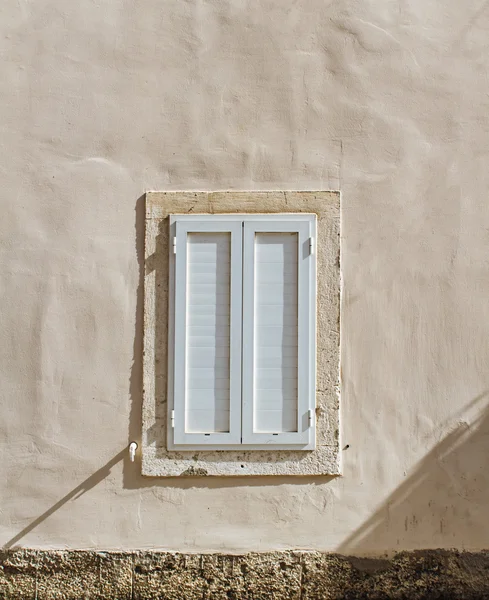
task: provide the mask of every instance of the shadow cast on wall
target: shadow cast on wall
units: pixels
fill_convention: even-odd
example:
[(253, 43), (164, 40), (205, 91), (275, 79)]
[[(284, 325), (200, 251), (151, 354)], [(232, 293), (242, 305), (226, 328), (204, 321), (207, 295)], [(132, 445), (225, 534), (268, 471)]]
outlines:
[(8, 550), (14, 548), (20, 540), (28, 534), (68, 502), (77, 499), (101, 482), (110, 474), (111, 468), (119, 462), (127, 457), (127, 449), (124, 449), (116, 455), (102, 467), (64, 496), (57, 502), (28, 525), (3, 545), (3, 550)]
[(427, 548), (447, 547), (470, 550), (479, 550), (489, 547), (489, 474), (487, 459), (489, 451), (489, 407), (486, 401), (486, 392), (473, 400), (462, 413), (453, 419), (454, 427), (417, 465), (413, 473), (392, 493), (378, 510), (352, 535), (341, 544), (337, 551), (347, 554), (361, 554)]
[[(100, 483), (111, 473), (111, 469), (119, 462), (123, 460), (123, 475), (122, 488), (127, 489), (136, 489), (162, 487), (188, 489), (196, 487), (201, 488), (221, 488), (243, 486), (279, 485), (284, 483), (301, 485), (312, 484), (324, 484), (334, 479), (334, 477), (305, 477), (301, 478), (289, 477), (240, 477), (239, 481), (229, 478), (188, 476), (167, 478), (143, 477), (141, 473), (141, 455), (138, 451), (134, 462), (130, 462), (128, 449), (130, 442), (136, 441), (141, 449), (142, 415), (142, 375), (144, 311), (143, 302), (145, 266), (144, 253), (145, 211), (145, 195), (137, 200), (135, 210), (136, 252), (139, 268), (139, 273), (136, 302), (135, 331), (133, 346), (133, 360), (129, 382), (130, 406), (128, 434), (128, 445), (103, 466), (64, 496), (52, 506), (14, 536), (3, 544), (3, 550), (12, 549), (27, 535), (67, 503), (75, 500)], [(159, 275), (163, 282), (164, 274)], [(161, 387), (160, 394), (164, 393)]]
[[(466, 408), (465, 413), (472, 414), (471, 418), (461, 415), (453, 419), (458, 425), (424, 457), (406, 480), (360, 528), (340, 545), (338, 551), (347, 554), (381, 552), (403, 549), (450, 547), (477, 549), (488, 547), (489, 534), (489, 472), (487, 468), (487, 456), (489, 448), (489, 407), (483, 405), (488, 393), (484, 393), (472, 401)], [(123, 488), (138, 489), (155, 487), (202, 488), (217, 488), (289, 484), (306, 485), (327, 485), (335, 477), (240, 477), (238, 481), (234, 478), (198, 477), (158, 478), (141, 476), (140, 453), (131, 464), (127, 446), (103, 466), (77, 486), (3, 545), (4, 550), (12, 549), (24, 537), (69, 501), (75, 500), (104, 480), (119, 461), (123, 461)], [(128, 444), (134, 440), (141, 444), (142, 412), (143, 297), (144, 277), (144, 234), (145, 216), (144, 195), (136, 202), (136, 250), (139, 268), (132, 368), (130, 378), (130, 398), (131, 402), (128, 435)]]

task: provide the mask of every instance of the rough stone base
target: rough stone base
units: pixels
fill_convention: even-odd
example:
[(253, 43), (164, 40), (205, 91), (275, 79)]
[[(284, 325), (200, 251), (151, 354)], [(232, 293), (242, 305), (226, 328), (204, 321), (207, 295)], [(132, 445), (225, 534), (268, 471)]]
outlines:
[(438, 550), (400, 553), (391, 559), (344, 557), (340, 555), (309, 552), (282, 552), (241, 555), (196, 555), (161, 552), (137, 552), (49, 551), (19, 550), (0, 554), (0, 599), (105, 599), (224, 600), (235, 599), (258, 600), (401, 599), (420, 599), (472, 600), (489, 598), (489, 551), (474, 553)]

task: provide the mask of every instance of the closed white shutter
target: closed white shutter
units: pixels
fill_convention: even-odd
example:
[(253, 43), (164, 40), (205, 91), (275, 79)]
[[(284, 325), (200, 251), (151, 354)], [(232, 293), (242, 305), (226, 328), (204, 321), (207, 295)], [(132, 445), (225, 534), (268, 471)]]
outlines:
[(264, 449), (269, 448), (307, 450), (315, 447), (315, 323), (316, 265), (313, 247), (316, 236), (315, 215), (282, 215), (175, 215), (170, 218), (171, 251), (170, 264), (169, 378), (168, 383), (169, 411), (168, 446), (169, 450), (220, 449)]
[(242, 290), (242, 224), (238, 222), (214, 221), (210, 220), (194, 221), (176, 220), (175, 238), (174, 299), (174, 350), (173, 409), (174, 445), (214, 445), (239, 444), (241, 440), (241, 350)]
[(312, 245), (315, 234), (315, 220), (309, 216), (307, 220), (298, 218), (296, 222), (289, 220), (245, 220), (244, 226), (243, 378), (243, 444), (314, 447), (315, 343), (315, 264)]

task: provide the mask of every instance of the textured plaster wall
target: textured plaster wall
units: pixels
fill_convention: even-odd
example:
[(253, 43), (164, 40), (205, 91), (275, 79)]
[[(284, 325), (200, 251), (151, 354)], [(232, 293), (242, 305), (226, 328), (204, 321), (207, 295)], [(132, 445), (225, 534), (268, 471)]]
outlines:
[[(0, 543), (46, 548), (158, 548), (188, 551), (230, 551), (305, 548), (357, 553), (425, 547), (479, 548), (488, 545), (489, 475), (486, 466), (489, 425), (489, 221), (488, 198), (489, 170), (489, 8), (486, 1), (383, 0), (167, 1), (82, 0), (78, 2), (21, 0), (0, 5), (0, 158), (1, 180), (0, 259), (1, 312), (0, 325)], [(144, 208), (141, 198), (145, 190), (228, 189), (340, 189), (342, 194), (342, 478), (212, 480), (193, 478), (160, 481), (139, 476), (140, 464), (128, 464), (125, 447), (140, 433)]]

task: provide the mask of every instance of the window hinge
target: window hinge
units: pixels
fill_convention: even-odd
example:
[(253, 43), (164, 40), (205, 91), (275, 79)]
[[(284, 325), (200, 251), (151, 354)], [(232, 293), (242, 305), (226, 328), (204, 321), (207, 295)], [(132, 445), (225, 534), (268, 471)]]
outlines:
[(171, 427), (174, 428), (175, 424), (175, 412), (173, 409), (171, 412)]
[(310, 255), (313, 255), (315, 250), (314, 245), (314, 238), (310, 237), (309, 240), (309, 251)]
[(312, 428), (314, 416), (314, 411), (313, 409), (309, 409), (308, 412), (308, 426)]
[(176, 254), (176, 247), (177, 245), (176, 240), (177, 242), (176, 237), (173, 237), (173, 254)]

